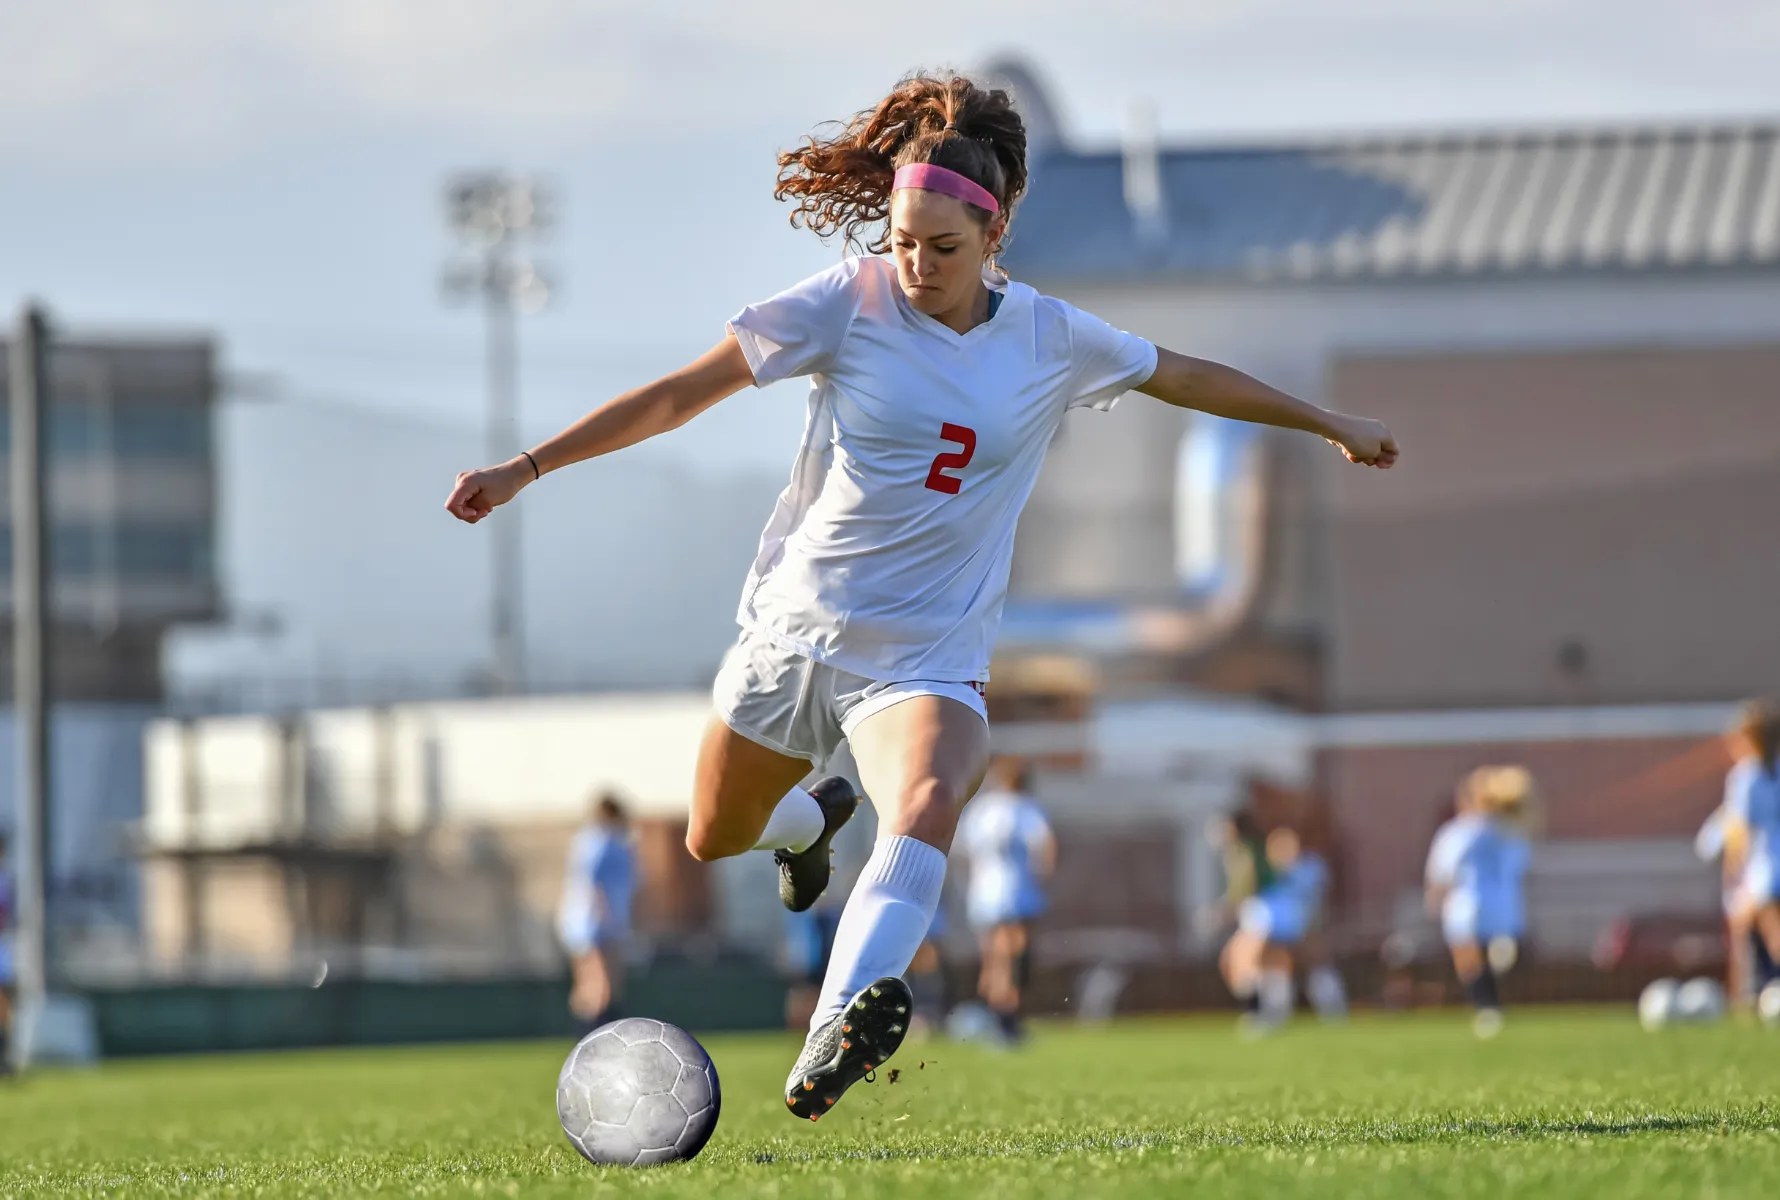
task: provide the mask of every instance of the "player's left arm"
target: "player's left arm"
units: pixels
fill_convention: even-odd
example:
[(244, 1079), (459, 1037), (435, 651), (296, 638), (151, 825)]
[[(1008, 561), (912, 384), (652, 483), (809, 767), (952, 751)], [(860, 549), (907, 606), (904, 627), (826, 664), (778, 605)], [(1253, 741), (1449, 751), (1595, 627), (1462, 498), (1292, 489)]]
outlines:
[(1235, 420), (1305, 431), (1326, 439), (1354, 463), (1388, 469), (1398, 459), (1398, 445), (1388, 428), (1380, 421), (1328, 411), (1278, 390), (1234, 368), (1210, 361), (1190, 357), (1159, 347), (1157, 365), (1149, 380), (1134, 389), (1172, 405)]

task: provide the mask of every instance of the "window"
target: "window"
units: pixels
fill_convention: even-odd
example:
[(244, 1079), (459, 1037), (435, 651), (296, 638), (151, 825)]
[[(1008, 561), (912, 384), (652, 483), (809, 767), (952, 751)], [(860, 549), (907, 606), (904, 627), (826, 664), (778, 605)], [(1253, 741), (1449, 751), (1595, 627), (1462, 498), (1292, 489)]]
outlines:
[[(126, 403), (113, 407), (109, 435), (114, 456), (126, 460), (203, 460), (211, 454), (211, 412), (207, 406), (165, 403)], [(76, 402), (52, 406), (50, 417), (49, 447), (52, 458), (73, 459), (95, 456), (104, 449), (107, 432), (102, 423), (102, 410), (92, 404)], [(9, 408), (0, 404), (0, 453), (9, 453), (11, 429)]]
[(1256, 431), (1253, 426), (1195, 412), (1178, 446), (1175, 493), (1175, 556), (1177, 581), (1190, 593), (1203, 594), (1217, 591), (1241, 568), (1243, 492), (1254, 477)]
[[(110, 569), (123, 579), (175, 579), (211, 581), (214, 567), (213, 536), (209, 526), (123, 522), (116, 527), (109, 547)], [(105, 530), (90, 523), (58, 523), (51, 531), (51, 573), (70, 578), (92, 577), (104, 569), (108, 549)], [(0, 526), (0, 575), (9, 576), (12, 568), (12, 528)]]

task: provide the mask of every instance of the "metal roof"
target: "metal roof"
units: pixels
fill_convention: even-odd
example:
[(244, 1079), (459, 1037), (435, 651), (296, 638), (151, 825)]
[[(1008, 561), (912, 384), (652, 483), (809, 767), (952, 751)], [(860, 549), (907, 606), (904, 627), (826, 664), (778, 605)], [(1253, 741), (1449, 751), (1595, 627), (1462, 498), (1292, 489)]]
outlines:
[(1780, 122), (1747, 122), (1683, 127), (1424, 135), (1265, 146), (1087, 153), (1060, 147), (1038, 157), (1004, 262), (1014, 274), (1043, 279), (1207, 276), (1266, 281), (1772, 267), (1780, 263)]

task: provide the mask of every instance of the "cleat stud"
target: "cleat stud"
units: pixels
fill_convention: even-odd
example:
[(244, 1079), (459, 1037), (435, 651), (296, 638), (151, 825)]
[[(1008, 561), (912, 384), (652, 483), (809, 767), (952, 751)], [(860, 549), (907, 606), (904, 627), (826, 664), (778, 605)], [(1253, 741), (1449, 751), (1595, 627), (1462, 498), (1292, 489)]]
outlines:
[(841, 1048), (844, 1050), (851, 1050), (851, 1041), (844, 1039), (841, 1042)]
[(894, 1034), (903, 1032), (903, 1026), (899, 1024), (894, 1024), (890, 1026), (890, 1032)]
[(825, 1097), (825, 1106), (832, 1106), (835, 1102), (835, 1098), (831, 1097)]
[(813, 1123), (819, 1119), (818, 1114), (811, 1114), (808, 1119)]
[(880, 998), (882, 994), (881, 988), (875, 986), (870, 989), (870, 995), (874, 998)]
[(848, 1033), (852, 1032), (852, 1025), (843, 1023), (843, 1032)]
[(895, 1010), (898, 1015), (906, 1015), (908, 1010), (906, 1006), (897, 1006), (896, 1010)]
[(794, 1097), (788, 1096), (787, 1095), (786, 1100), (788, 1107), (795, 1109), (796, 1102)]
[(874, 1064), (868, 1063), (864, 1065), (867, 1072), (871, 1072), (875, 1069)]
[(811, 1080), (806, 1080), (803, 1085), (805, 1092), (813, 1091), (814, 1087), (814, 1082)]

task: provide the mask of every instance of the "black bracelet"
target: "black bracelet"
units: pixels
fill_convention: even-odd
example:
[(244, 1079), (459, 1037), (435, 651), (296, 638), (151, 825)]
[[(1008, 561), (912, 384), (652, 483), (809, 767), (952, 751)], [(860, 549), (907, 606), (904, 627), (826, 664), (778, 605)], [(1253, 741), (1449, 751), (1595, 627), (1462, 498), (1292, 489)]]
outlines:
[(535, 459), (529, 451), (521, 451), (522, 455), (527, 458), (528, 462), (533, 466), (535, 479), (541, 479), (541, 472)]

